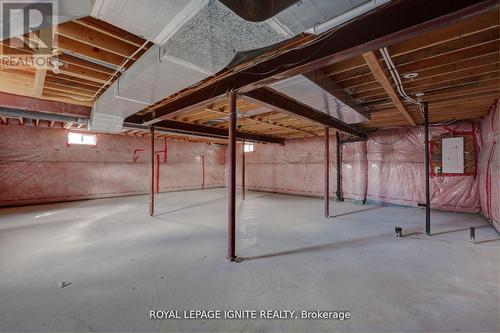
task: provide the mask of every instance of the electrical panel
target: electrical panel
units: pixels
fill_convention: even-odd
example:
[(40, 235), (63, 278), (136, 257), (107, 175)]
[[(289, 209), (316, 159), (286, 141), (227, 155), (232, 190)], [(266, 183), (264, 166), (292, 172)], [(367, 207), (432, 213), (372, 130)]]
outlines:
[(455, 137), (451, 138), (442, 138), (442, 173), (464, 173), (464, 137)]

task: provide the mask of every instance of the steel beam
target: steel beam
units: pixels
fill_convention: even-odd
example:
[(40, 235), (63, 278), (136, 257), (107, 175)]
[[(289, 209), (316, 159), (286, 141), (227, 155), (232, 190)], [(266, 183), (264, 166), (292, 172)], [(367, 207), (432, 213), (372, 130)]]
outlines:
[(314, 83), (351, 108), (365, 117), (369, 115), (369, 109), (362, 105), (362, 101), (359, 99), (352, 98), (352, 94), (342, 87), (322, 70), (317, 70), (303, 75)]
[(236, 93), (232, 90), (229, 94), (229, 144), (228, 148), (229, 154), (228, 183), (228, 241), (227, 258), (232, 261), (236, 260), (235, 247), (236, 212), (236, 137), (236, 125), (237, 121), (236, 98)]
[[(90, 118), (91, 108), (89, 107), (59, 102), (46, 100), (25, 96), (16, 95), (0, 92), (0, 106), (2, 107), (15, 109), (29, 111), (34, 111), (49, 114), (53, 114), (73, 117), (82, 118)], [(43, 117), (39, 118), (43, 120)]]
[[(163, 120), (163, 121), (156, 123), (155, 126), (158, 130), (164, 129), (173, 132), (209, 137), (220, 138), (228, 138), (228, 130), (226, 129), (181, 122), (170, 120)], [(236, 131), (236, 137), (239, 139), (243, 139), (249, 141), (256, 142), (271, 143), (284, 144), (284, 139), (280, 138), (241, 132)], [(143, 125), (131, 122), (125, 122), (124, 127), (146, 128)]]
[(366, 52), (407, 40), (463, 20), (469, 19), (474, 16), (499, 7), (498, 0), (460, 0), (446, 1), (424, 0), (405, 0), (403, 1), (392, 1), (345, 24), (328, 31), (302, 45), (247, 66), (239, 71), (227, 72), (174, 98), (143, 117), (143, 123), (148, 124), (160, 121), (162, 117), (205, 102), (222, 95), (229, 90), (234, 90), (241, 93), (247, 92), (286, 78), (301, 74), (307, 73)]
[(330, 154), (329, 147), (329, 142), (330, 138), (329, 133), (329, 128), (327, 127), (323, 130), (325, 131), (324, 138), (324, 214), (326, 218), (328, 218), (330, 214), (329, 213), (329, 152)]
[(363, 131), (355, 126), (350, 125), (323, 112), (321, 112), (283, 94), (275, 90), (266, 87), (247, 92), (245, 95), (252, 101), (275, 110), (277, 109), (281, 112), (298, 116), (305, 119), (314, 121), (324, 126), (331, 127), (344, 132), (361, 137), (365, 137), (366, 135)]
[(429, 140), (429, 131), (428, 108), (428, 104), (424, 102), (423, 107), (424, 116), (425, 146), (425, 156), (424, 160), (425, 164), (425, 193), (426, 203), (425, 207), (426, 213), (426, 224), (425, 229), (426, 235), (431, 236), (430, 206), (430, 168), (429, 153), (430, 155), (429, 148), (430, 143)]
[(155, 188), (155, 131), (154, 126), (151, 126), (150, 131), (150, 189), (149, 204), (149, 208), (150, 216), (154, 216), (155, 204), (155, 200), (154, 196)]

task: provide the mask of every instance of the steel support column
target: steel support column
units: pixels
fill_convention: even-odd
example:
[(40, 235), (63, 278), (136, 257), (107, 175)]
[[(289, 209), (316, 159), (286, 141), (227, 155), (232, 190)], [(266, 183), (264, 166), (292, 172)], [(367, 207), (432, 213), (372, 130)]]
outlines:
[(237, 120), (236, 99), (236, 93), (232, 90), (229, 94), (229, 120), (228, 143), (229, 157), (228, 180), (228, 241), (227, 258), (232, 261), (236, 259), (235, 249), (236, 205), (235, 201), (236, 195), (236, 124)]
[(150, 189), (149, 208), (150, 216), (153, 216), (154, 214), (155, 203), (154, 199), (155, 185), (155, 145), (154, 126), (151, 126), (150, 129)]
[(241, 180), (242, 196), (242, 200), (245, 200), (245, 163), (246, 165), (245, 157), (246, 159), (245, 152), (245, 140), (243, 140), (242, 143), (242, 157), (241, 176)]
[(324, 153), (324, 213), (325, 217), (329, 217), (329, 129), (327, 126), (325, 129)]
[(337, 186), (336, 195), (337, 201), (343, 201), (342, 192), (342, 147), (341, 136), (339, 132), (337, 130), (336, 135), (336, 140), (337, 154), (336, 158), (337, 174)]
[(430, 181), (429, 176), (430, 172), (429, 157), (429, 144), (430, 146), (429, 137), (429, 131), (428, 108), (428, 104), (424, 102), (423, 107), (424, 117), (425, 139), (425, 157), (424, 161), (425, 163), (425, 189), (426, 193), (425, 194), (426, 202), (425, 206), (426, 212), (426, 222), (425, 229), (426, 235), (431, 235), (430, 226), (431, 228), (430, 219)]

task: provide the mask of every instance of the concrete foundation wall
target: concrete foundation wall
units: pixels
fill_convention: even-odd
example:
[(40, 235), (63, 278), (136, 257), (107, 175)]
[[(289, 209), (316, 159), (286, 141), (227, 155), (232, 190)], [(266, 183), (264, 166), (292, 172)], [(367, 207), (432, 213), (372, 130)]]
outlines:
[[(68, 130), (12, 125), (0, 125), (0, 206), (6, 206), (85, 199), (131, 195), (148, 193), (150, 185), (149, 148), (149, 137), (142, 138), (120, 135), (97, 134), (97, 146), (67, 145)], [(161, 192), (188, 189), (201, 189), (204, 175), (204, 188), (224, 186), (224, 156), (225, 148), (203, 143), (194, 143), (160, 139), (156, 139), (155, 143), (159, 164), (158, 188)]]

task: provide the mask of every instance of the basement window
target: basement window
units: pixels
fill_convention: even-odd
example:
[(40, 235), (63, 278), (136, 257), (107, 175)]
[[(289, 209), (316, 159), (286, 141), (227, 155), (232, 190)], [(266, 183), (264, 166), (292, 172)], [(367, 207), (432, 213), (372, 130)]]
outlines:
[(254, 144), (252, 143), (245, 143), (244, 146), (244, 151), (245, 153), (250, 152), (254, 152)]
[(68, 144), (91, 145), (94, 146), (96, 145), (96, 135), (70, 132), (68, 134)]

